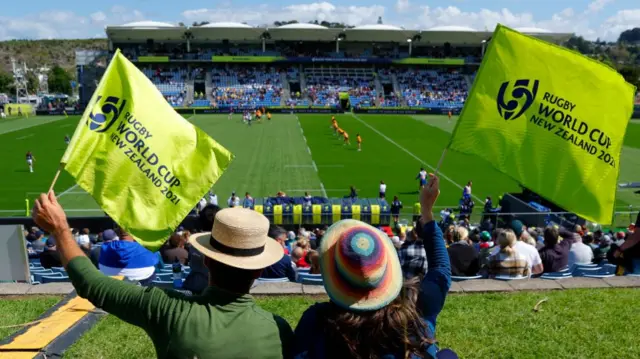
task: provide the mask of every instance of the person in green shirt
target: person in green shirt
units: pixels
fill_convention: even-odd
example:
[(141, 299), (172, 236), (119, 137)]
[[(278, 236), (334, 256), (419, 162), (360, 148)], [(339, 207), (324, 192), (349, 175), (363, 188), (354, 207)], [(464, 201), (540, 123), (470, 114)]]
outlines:
[(269, 222), (264, 216), (254, 211), (242, 208), (224, 209), (216, 214), (211, 233), (197, 234), (190, 237), (189, 242), (204, 255), (205, 264), (209, 270), (209, 286), (200, 296), (187, 296), (176, 291), (140, 286), (108, 277), (99, 272), (73, 239), (64, 211), (57, 201), (54, 193), (43, 194), (37, 199), (33, 211), (33, 219), (42, 228), (55, 237), (62, 262), (79, 296), (130, 324), (138, 326), (145, 330), (154, 344), (158, 358), (277, 358), (290, 357), (293, 334), (290, 325), (282, 318), (260, 308), (248, 293), (253, 283), (260, 275), (262, 269), (276, 262), (284, 255), (282, 247), (274, 240), (268, 237)]

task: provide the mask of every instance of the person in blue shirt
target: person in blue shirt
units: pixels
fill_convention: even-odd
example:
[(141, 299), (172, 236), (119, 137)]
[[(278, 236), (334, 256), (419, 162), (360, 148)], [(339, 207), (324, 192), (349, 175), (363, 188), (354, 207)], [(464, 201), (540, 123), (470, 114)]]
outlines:
[(385, 234), (367, 224), (354, 220), (343, 220), (336, 223), (326, 231), (319, 249), (321, 270), (324, 286), (329, 297), (329, 302), (315, 304), (305, 311), (295, 331), (294, 358), (457, 358), (456, 354), (449, 350), (440, 351), (435, 343), (437, 317), (444, 305), (451, 283), (451, 269), (441, 230), (435, 223), (432, 211), (439, 192), (439, 182), (437, 177), (430, 175), (430, 179), (420, 195), (421, 217), (416, 227), (423, 241), (427, 257), (428, 271), (422, 281), (417, 278), (404, 282), (398, 257), (392, 243)]

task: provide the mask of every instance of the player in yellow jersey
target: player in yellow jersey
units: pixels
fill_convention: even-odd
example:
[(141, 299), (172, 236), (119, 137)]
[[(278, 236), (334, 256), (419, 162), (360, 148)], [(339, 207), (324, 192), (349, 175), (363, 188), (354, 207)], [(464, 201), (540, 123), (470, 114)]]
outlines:
[(345, 145), (350, 145), (349, 136), (347, 132), (345, 131), (343, 131), (342, 136), (343, 134), (344, 144)]
[(359, 133), (358, 132), (357, 137), (358, 151), (361, 151), (361, 147), (362, 139)]
[(335, 120), (335, 116), (332, 116), (332, 126), (334, 131), (334, 135), (338, 136), (338, 131), (339, 127), (336, 118)]
[(267, 118), (270, 122), (271, 118), (271, 113), (269, 112), (267, 112)]
[(448, 114), (448, 121), (451, 122), (452, 117), (452, 113), (449, 109)]
[(260, 109), (257, 109), (256, 112), (256, 117), (257, 121), (261, 122), (262, 111), (261, 113)]

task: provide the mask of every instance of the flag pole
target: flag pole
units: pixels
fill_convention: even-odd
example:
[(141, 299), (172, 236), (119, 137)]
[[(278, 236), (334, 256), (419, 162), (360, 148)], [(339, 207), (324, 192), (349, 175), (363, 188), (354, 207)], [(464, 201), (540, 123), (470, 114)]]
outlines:
[(58, 179), (61, 172), (64, 167), (64, 164), (61, 163), (55, 175), (53, 180), (47, 193), (48, 193), (54, 190), (53, 189)]
[(448, 150), (448, 147), (446, 147), (443, 151), (443, 152), (439, 160), (434, 174), (438, 176), (439, 170), (442, 164), (446, 154)]

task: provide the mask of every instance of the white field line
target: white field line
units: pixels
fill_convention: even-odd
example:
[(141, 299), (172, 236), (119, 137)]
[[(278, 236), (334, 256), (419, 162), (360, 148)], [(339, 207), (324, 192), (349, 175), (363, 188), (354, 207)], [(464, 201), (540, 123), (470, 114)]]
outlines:
[(65, 125), (61, 125), (60, 128), (63, 128), (72, 126), (75, 124), (63, 124)]
[[(421, 159), (382, 133), (361, 119), (356, 115), (352, 113), (351, 115), (357, 120), (367, 127), (372, 130), (385, 139), (412, 157), (428, 167), (431, 171), (435, 171), (435, 168), (425, 161)], [(441, 171), (438, 172), (439, 177), (444, 179), (448, 181), (457, 187), (462, 190), (464, 187), (447, 176)], [(472, 194), (472, 197), (481, 203), (485, 202), (480, 198)]]
[(327, 189), (321, 188), (323, 189), (290, 189), (285, 191), (288, 192), (316, 192), (320, 191), (333, 192), (346, 192), (350, 190), (346, 189)]
[(58, 194), (56, 198), (58, 198), (58, 199), (63, 196), (69, 194), (75, 189), (79, 186), (76, 184), (74, 184), (74, 185), (59, 194)]
[(40, 123), (34, 122), (29, 125), (24, 126), (17, 128), (10, 129), (5, 131), (0, 131), (0, 135), (2, 135), (17, 131), (46, 124), (58, 121), (67, 118), (65, 117), (59, 117), (61, 118), (56, 118), (48, 120), (44, 120)]
[(34, 136), (34, 134), (30, 134), (16, 138), (17, 140), (21, 140)]
[[(307, 150), (311, 158), (312, 164), (312, 166), (316, 172), (318, 179), (320, 183), (321, 191), (324, 197), (327, 198), (327, 192), (325, 189), (324, 185), (320, 179), (318, 169), (315, 162), (312, 158), (312, 156), (310, 148), (307, 143)], [(298, 125), (302, 135), (305, 141), (306, 144), (307, 142), (304, 133), (299, 120), (298, 116), (295, 116)]]

